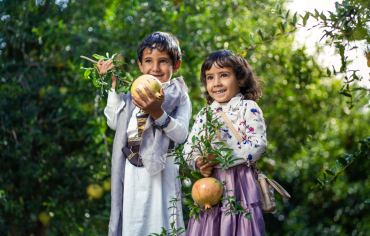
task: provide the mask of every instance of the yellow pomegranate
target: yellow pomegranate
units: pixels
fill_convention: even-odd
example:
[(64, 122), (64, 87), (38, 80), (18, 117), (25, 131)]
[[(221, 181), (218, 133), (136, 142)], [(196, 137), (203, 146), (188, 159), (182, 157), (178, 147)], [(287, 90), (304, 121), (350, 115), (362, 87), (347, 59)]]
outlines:
[(162, 88), (161, 82), (158, 79), (151, 75), (143, 75), (139, 77), (133, 82), (131, 89), (131, 93), (135, 96), (140, 99), (140, 97), (136, 91), (136, 89), (140, 89), (140, 90), (144, 95), (148, 97), (148, 96), (144, 87), (145, 86), (150, 90), (157, 99), (162, 99), (163, 97), (164, 96), (160, 93), (160, 89)]
[(222, 184), (220, 183), (216, 183), (217, 179), (210, 177), (206, 178), (203, 178), (196, 181), (193, 186), (192, 191), (192, 197), (195, 202), (200, 206), (204, 206), (207, 211), (212, 209), (212, 205), (214, 205), (218, 204), (223, 194)]
[(39, 213), (38, 218), (42, 223), (44, 226), (48, 226), (49, 225), (49, 221), (51, 217), (50, 216), (49, 214), (43, 211)]
[(103, 187), (104, 191), (108, 191), (107, 192), (111, 190), (111, 179), (110, 178), (103, 181)]
[(86, 191), (87, 191), (87, 194), (91, 197), (95, 199), (100, 199), (103, 195), (104, 191), (102, 187), (100, 185), (96, 184), (89, 184)]

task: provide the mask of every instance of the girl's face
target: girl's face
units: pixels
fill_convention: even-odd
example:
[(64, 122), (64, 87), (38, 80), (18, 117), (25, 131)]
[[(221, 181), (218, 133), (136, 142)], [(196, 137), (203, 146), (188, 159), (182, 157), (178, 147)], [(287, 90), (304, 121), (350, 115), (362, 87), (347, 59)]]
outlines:
[(228, 102), (236, 95), (240, 92), (240, 85), (233, 71), (233, 68), (229, 67), (219, 68), (213, 64), (210, 70), (206, 71), (206, 83), (207, 90), (210, 96), (215, 100), (220, 103)]

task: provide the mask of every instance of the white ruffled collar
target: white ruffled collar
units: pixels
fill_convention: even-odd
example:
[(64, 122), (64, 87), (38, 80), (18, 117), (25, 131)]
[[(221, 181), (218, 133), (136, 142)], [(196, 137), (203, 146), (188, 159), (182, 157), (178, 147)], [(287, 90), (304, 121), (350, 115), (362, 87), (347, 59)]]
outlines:
[(238, 108), (238, 106), (240, 103), (244, 98), (244, 96), (240, 93), (239, 93), (233, 97), (229, 102), (225, 103), (220, 103), (215, 100), (213, 101), (211, 105), (210, 105), (213, 111), (213, 113), (217, 112), (220, 108), (226, 113), (230, 111), (232, 111)]

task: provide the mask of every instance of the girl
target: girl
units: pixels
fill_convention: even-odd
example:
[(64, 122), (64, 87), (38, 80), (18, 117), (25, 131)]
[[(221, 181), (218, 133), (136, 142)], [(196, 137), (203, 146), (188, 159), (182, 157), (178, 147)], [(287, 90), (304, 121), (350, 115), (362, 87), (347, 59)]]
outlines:
[[(226, 207), (226, 202), (221, 202), (213, 207), (213, 211), (200, 211), (198, 220), (194, 220), (195, 214), (190, 218), (187, 232), (188, 236), (210, 235), (215, 236), (232, 236), (241, 235), (254, 236), (265, 235), (264, 222), (260, 205), (260, 199), (258, 187), (249, 164), (258, 160), (265, 151), (267, 146), (265, 121), (261, 110), (255, 101), (261, 96), (261, 88), (259, 82), (253, 75), (252, 70), (244, 58), (237, 56), (234, 52), (227, 50), (221, 50), (211, 53), (201, 67), (201, 82), (206, 88), (205, 96), (213, 117), (218, 119), (219, 124), (225, 124), (219, 129), (221, 141), (216, 136), (211, 142), (226, 142), (229, 148), (233, 149), (233, 158), (238, 160), (223, 171), (217, 162), (209, 162), (217, 157), (211, 154), (206, 155), (207, 162), (203, 162), (203, 158), (197, 149), (192, 149), (193, 145), (203, 145), (199, 141), (201, 136), (205, 134), (203, 124), (206, 120), (206, 114), (199, 113), (184, 149), (185, 153), (189, 153), (188, 162), (191, 169), (199, 170), (204, 177), (210, 176), (222, 181), (227, 180), (225, 189), (233, 191), (228, 193), (224, 192), (224, 198), (227, 194), (236, 196), (236, 202), (241, 200), (241, 205), (246, 212), (250, 212), (252, 220), (247, 219), (244, 215), (232, 213), (226, 216), (225, 212), (231, 207)], [(219, 110), (223, 111), (231, 122), (243, 142), (238, 142), (239, 137), (236, 137), (221, 116)], [(212, 144), (213, 149), (219, 149), (220, 145)], [(195, 144), (191, 141), (195, 135)]]

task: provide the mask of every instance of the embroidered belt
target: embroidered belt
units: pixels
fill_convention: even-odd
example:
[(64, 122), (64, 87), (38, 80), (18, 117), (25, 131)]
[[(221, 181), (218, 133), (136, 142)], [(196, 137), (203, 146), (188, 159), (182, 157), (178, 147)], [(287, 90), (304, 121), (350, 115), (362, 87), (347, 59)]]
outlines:
[[(130, 163), (137, 167), (142, 167), (144, 166), (139, 156), (140, 145), (141, 141), (128, 141), (127, 146), (122, 148), (122, 152), (123, 152)], [(171, 140), (169, 145), (167, 153), (169, 153), (173, 152), (174, 148), (174, 142)]]
[[(128, 138), (126, 146), (122, 148), (122, 152), (123, 152), (130, 163), (137, 167), (143, 167), (143, 164), (139, 156), (140, 145), (142, 140), (141, 136), (144, 130), (146, 122), (148, 118), (149, 114), (145, 114), (141, 110), (138, 116), (137, 114), (138, 135), (138, 137), (130, 138)], [(171, 139), (168, 149), (167, 153), (171, 153), (173, 151), (174, 147), (174, 143)]]

